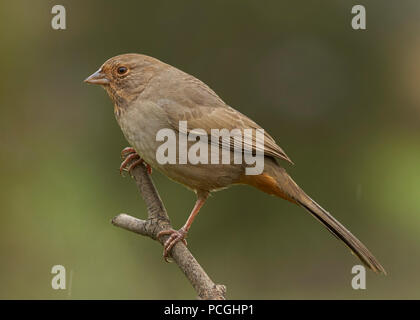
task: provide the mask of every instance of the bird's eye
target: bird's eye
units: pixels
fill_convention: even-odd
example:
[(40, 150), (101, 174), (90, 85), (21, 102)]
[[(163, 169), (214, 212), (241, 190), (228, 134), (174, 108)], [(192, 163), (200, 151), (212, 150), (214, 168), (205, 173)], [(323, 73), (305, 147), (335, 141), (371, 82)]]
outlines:
[(127, 68), (122, 66), (123, 67), (118, 67), (117, 71), (118, 73), (118, 74), (122, 75), (126, 73), (128, 70)]

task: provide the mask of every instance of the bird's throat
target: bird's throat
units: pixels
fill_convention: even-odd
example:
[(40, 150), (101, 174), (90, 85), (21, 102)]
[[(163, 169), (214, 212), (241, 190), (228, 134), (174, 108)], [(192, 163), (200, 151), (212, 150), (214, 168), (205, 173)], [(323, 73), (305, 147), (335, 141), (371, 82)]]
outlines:
[(121, 94), (116, 90), (110, 86), (106, 86), (106, 90), (108, 94), (114, 103), (114, 114), (119, 117), (124, 110), (128, 107), (129, 101), (128, 99), (127, 99)]

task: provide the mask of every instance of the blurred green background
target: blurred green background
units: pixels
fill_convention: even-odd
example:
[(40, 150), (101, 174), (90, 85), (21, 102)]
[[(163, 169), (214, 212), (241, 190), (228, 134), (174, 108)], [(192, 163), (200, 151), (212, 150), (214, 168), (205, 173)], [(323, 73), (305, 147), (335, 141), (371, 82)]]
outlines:
[[(189, 233), (189, 248), (215, 281), (227, 285), (229, 298), (306, 299), (341, 298), (345, 299), (420, 298), (420, 80), (420, 1), (357, 1), (367, 9), (367, 31), (355, 31), (351, 27), (353, 1), (98, 1), (17, 1), (0, 2), (0, 68), (1, 135), (0, 230), (0, 298), (5, 299), (194, 299), (196, 294), (176, 265), (163, 263), (162, 248), (158, 243), (112, 226), (109, 219), (121, 212), (145, 218), (145, 207), (132, 180), (119, 176), (120, 150), (127, 145), (114, 118), (112, 104), (102, 88), (85, 85), (82, 81), (110, 57), (121, 53), (136, 52), (154, 56), (203, 80), (229, 104), (252, 118), (273, 136), (295, 163), (288, 171), (305, 190), (364, 242), (384, 265), (390, 275), (384, 277), (367, 272), (367, 290), (353, 290), (351, 268), (359, 262), (349, 251), (304, 210), (245, 186), (235, 187), (215, 194), (206, 204)], [(153, 177), (175, 227), (183, 225), (196, 199), (194, 194), (155, 171)], [(51, 7), (56, 4), (63, 4), (67, 11), (67, 30), (57, 31), (51, 28)], [(51, 289), (51, 267), (57, 264), (65, 265), (67, 272), (67, 291)]]

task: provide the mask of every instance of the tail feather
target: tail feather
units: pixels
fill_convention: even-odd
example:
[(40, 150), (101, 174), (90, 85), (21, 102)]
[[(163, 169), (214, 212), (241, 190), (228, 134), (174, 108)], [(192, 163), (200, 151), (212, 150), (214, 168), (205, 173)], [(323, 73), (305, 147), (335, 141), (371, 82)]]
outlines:
[(306, 199), (300, 200), (297, 202), (309, 212), (319, 221), (333, 234), (338, 238), (344, 242), (351, 250), (366, 266), (374, 271), (374, 272), (386, 274), (385, 270), (378, 260), (374, 257), (365, 245), (359, 240), (348, 230), (330, 214), (308, 196), (306, 195)]
[(331, 233), (344, 242), (357, 257), (369, 268), (378, 273), (386, 274), (386, 271), (376, 258), (372, 255), (365, 245), (359, 240), (339, 222), (329, 213), (308, 196), (293, 180), (287, 173), (284, 168), (280, 167), (274, 160), (266, 159), (265, 168), (264, 173), (258, 176), (248, 176), (242, 180), (242, 183), (249, 184), (267, 193), (276, 195), (298, 205), (302, 206), (327, 228)]

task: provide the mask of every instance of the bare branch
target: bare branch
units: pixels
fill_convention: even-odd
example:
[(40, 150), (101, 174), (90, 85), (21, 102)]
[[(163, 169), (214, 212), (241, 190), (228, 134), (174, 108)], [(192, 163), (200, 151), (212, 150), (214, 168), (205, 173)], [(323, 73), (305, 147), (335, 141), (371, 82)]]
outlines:
[[(148, 216), (147, 220), (141, 220), (125, 214), (120, 214), (112, 219), (112, 224), (122, 228), (151, 238), (157, 241), (157, 235), (161, 230), (171, 229), (170, 221), (165, 208), (155, 187), (144, 165), (139, 165), (132, 170), (132, 174), (140, 193), (145, 201), (148, 212)], [(200, 299), (224, 300), (226, 289), (225, 285), (216, 285), (210, 278), (188, 249), (182, 242), (178, 242), (171, 250), (171, 257), (183, 272), (190, 282), (196, 291)], [(162, 245), (169, 236), (163, 236), (160, 240)]]

